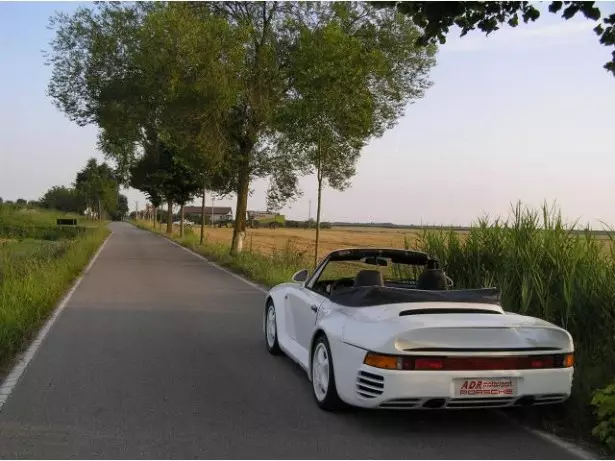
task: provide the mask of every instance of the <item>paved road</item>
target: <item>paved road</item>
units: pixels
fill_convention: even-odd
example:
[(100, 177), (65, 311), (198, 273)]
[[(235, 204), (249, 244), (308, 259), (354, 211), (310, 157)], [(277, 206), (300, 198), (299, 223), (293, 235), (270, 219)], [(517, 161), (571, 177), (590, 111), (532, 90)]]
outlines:
[(112, 236), (53, 327), (0, 413), (0, 456), (4, 458), (234, 458), (262, 459), (281, 458), (385, 458), (390, 459), (475, 458), (572, 459), (570, 454), (501, 418), (497, 413), (456, 412), (442, 413), (411, 413), (360, 411), (331, 414), (320, 411), (313, 402), (309, 384), (302, 371), (287, 358), (267, 355), (261, 333), (263, 293), (185, 251), (162, 238), (124, 223), (114, 223)]

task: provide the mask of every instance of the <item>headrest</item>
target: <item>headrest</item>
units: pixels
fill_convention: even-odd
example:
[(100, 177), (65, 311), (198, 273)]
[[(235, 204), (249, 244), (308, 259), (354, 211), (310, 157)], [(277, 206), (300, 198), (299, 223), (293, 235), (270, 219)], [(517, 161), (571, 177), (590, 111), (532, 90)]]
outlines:
[(382, 275), (378, 270), (361, 270), (357, 275), (355, 279), (354, 285), (355, 287), (364, 286), (384, 286), (384, 283)]
[(426, 269), (419, 277), (417, 281), (417, 289), (424, 290), (431, 290), (435, 291), (440, 290), (447, 290), (448, 286), (447, 279), (445, 273), (440, 269)]

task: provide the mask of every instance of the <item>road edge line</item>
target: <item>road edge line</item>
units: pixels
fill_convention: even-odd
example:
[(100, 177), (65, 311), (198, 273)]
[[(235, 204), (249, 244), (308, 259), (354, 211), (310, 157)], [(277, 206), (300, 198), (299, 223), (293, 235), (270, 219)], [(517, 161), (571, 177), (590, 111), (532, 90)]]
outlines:
[[(522, 429), (558, 447), (583, 460), (592, 460), (601, 458), (585, 449), (563, 439), (557, 436), (525, 425), (506, 414), (500, 413), (503, 418), (516, 425)], [(147, 230), (153, 234), (157, 235), (172, 244), (201, 259), (207, 263), (243, 282), (264, 293), (268, 293), (267, 289), (246, 279), (246, 278), (223, 267), (213, 262), (202, 255), (186, 247), (166, 236), (147, 229), (142, 229), (135, 225), (135, 227), (141, 230)]]
[(500, 416), (513, 424), (545, 441), (549, 442), (558, 447), (582, 460), (593, 460), (602, 459), (598, 454), (575, 443), (564, 439), (554, 434), (549, 433), (539, 429), (531, 427), (521, 422), (507, 414), (499, 412)]
[(0, 413), (6, 402), (17, 385), (20, 379), (48, 334), (51, 328), (68, 303), (70, 299), (79, 286), (83, 279), (91, 269), (94, 263), (113, 234), (113, 231), (111, 231), (80, 275), (69, 290), (59, 302), (50, 317), (39, 331), (35, 339), (30, 344), (23, 355), (18, 360), (0, 386)]
[(161, 236), (170, 243), (174, 245), (203, 260), (209, 264), (239, 280), (264, 293), (269, 292), (266, 288), (253, 282), (238, 274), (228, 269), (223, 267), (216, 263), (206, 258), (204, 255), (200, 254), (193, 250), (184, 246), (177, 242), (165, 236)]

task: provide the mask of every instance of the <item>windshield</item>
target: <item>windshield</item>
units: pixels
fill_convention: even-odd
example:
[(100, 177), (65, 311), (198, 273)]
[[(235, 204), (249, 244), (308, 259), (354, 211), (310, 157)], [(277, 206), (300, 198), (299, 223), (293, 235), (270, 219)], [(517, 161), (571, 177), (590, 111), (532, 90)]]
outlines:
[(389, 258), (378, 258), (378, 265), (365, 263), (365, 260), (359, 261), (330, 261), (324, 268), (319, 278), (319, 281), (331, 281), (348, 278), (355, 279), (360, 271), (366, 270), (373, 271), (375, 270), (380, 272), (385, 283), (402, 284), (411, 287), (415, 287), (417, 278), (423, 271), (425, 266), (412, 265), (395, 263)]

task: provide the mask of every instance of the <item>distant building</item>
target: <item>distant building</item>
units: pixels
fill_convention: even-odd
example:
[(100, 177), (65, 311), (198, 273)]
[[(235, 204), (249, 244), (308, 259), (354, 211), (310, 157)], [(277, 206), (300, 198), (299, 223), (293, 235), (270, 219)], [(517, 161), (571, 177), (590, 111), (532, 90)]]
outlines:
[[(233, 220), (232, 207), (209, 207), (205, 206), (205, 214), (207, 221), (215, 223), (221, 221), (226, 221)], [(184, 206), (184, 215), (186, 219), (190, 219), (197, 223), (201, 222), (201, 212), (202, 208), (199, 206)]]

